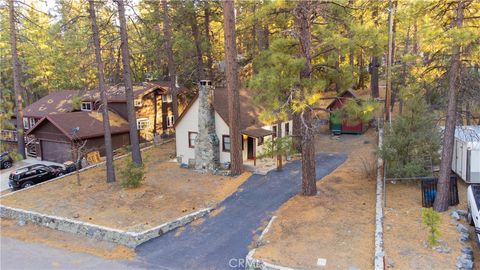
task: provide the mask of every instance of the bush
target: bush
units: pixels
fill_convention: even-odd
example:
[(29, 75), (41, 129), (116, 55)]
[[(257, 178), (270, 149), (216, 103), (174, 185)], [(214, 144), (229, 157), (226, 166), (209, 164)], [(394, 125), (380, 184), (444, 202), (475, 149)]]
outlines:
[(423, 222), (427, 227), (429, 230), (428, 242), (430, 246), (437, 246), (438, 244), (438, 238), (440, 235), (439, 229), (438, 229), (440, 222), (440, 215), (432, 208), (423, 208), (422, 211), (422, 216)]
[(9, 154), (12, 158), (14, 161), (18, 161), (23, 160), (22, 154), (21, 156), (17, 151), (10, 151)]
[(367, 123), (374, 118), (376, 111), (381, 107), (381, 103), (371, 99), (363, 101), (360, 103), (353, 99), (348, 99), (342, 109), (343, 113), (346, 118), (347, 122), (352, 125), (360, 123)]
[(386, 126), (383, 146), (378, 153), (387, 163), (387, 177), (410, 177), (427, 176), (431, 175), (431, 165), (438, 162), (440, 145), (440, 134), (436, 126), (435, 116), (429, 109), (423, 99), (419, 98), (415, 98), (408, 101), (404, 113), (394, 120), (390, 128)]
[(131, 158), (127, 158), (125, 166), (122, 168), (120, 173), (121, 175), (121, 183), (122, 187), (127, 188), (136, 188), (140, 186), (141, 184), (145, 179), (145, 172), (144, 167), (143, 165), (139, 166), (134, 163)]

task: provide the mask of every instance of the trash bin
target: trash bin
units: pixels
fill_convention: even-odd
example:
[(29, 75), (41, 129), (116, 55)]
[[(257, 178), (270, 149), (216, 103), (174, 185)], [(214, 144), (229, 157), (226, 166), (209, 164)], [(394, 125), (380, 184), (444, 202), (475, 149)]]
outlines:
[[(438, 178), (432, 177), (433, 178), (422, 179), (421, 187), (422, 197), (422, 206), (428, 208), (433, 206), (434, 202), (437, 192), (437, 188)], [(457, 183), (457, 179), (456, 175), (452, 175), (450, 178), (449, 201), (450, 206), (456, 205), (459, 203)]]

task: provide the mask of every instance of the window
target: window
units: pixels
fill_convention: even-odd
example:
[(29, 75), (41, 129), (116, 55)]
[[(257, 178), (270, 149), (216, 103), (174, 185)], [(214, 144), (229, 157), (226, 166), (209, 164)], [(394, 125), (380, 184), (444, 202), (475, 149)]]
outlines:
[(147, 118), (139, 118), (141, 119), (137, 119), (137, 129), (140, 130), (146, 129), (149, 125), (149, 119)]
[(273, 126), (272, 127), (272, 133), (273, 131), (272, 137), (275, 138), (277, 137), (277, 126), (275, 125)]
[(141, 107), (142, 105), (142, 100), (140, 99), (135, 99), (134, 102), (134, 106), (137, 107)]
[(173, 115), (169, 115), (168, 117), (167, 115), (167, 127), (173, 127), (174, 123), (174, 117)]
[(29, 126), (32, 127), (36, 124), (36, 122), (35, 118), (29, 118)]
[(189, 148), (194, 148), (195, 146), (195, 140), (198, 134), (197, 132), (188, 132), (188, 140)]
[(81, 106), (81, 110), (84, 111), (91, 111), (92, 109), (92, 103), (90, 102), (82, 102)]
[(163, 95), (162, 96), (162, 101), (165, 102), (172, 102), (172, 95), (170, 94), (165, 94)]
[(28, 118), (24, 117), (23, 120), (23, 125), (24, 129), (28, 129), (29, 127), (29, 123)]
[(264, 137), (258, 137), (257, 140), (258, 143), (256, 144), (259, 146), (263, 144), (264, 142)]
[(285, 134), (286, 136), (290, 135), (290, 129), (289, 122), (288, 122), (286, 123), (285, 124)]
[(222, 135), (222, 151), (225, 152), (230, 152), (231, 147), (231, 143), (229, 135)]

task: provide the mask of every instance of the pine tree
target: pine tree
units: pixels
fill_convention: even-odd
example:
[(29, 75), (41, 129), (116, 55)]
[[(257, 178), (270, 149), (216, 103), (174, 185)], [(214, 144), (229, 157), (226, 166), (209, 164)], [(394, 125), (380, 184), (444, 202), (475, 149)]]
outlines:
[(101, 97), (102, 105), (102, 113), (104, 133), (104, 138), (105, 144), (107, 183), (115, 182), (115, 173), (113, 161), (113, 151), (109, 117), (108, 104), (105, 81), (104, 76), (104, 68), (101, 53), (101, 49), (95, 9), (94, 0), (89, 0), (89, 13), (92, 26), (92, 34), (95, 51), (97, 71), (97, 75), (99, 83), (99, 89)]
[(241, 144), (242, 137), (240, 131), (240, 114), (239, 93), (239, 89), (237, 65), (237, 57), (236, 42), (235, 27), (234, 0), (226, 0), (224, 3), (224, 22), (225, 42), (226, 76), (227, 82), (228, 100), (229, 122), (229, 131), (231, 142), (230, 161), (231, 159), (231, 175), (239, 175), (242, 171), (243, 162)]
[(21, 83), (20, 64), (18, 60), (17, 43), (17, 31), (16, 27), (15, 6), (14, 0), (9, 0), (8, 4), (9, 4), (10, 33), (10, 40), (12, 60), (13, 82), (15, 97), (15, 102), (17, 133), (17, 150), (20, 155), (25, 159), (26, 158), (25, 147), (24, 135), (23, 120), (23, 100), (22, 96)]
[(130, 137), (131, 153), (133, 162), (138, 166), (142, 166), (142, 160), (139, 141), (139, 137), (137, 129), (136, 114), (134, 104), (134, 97), (131, 73), (130, 64), (130, 55), (129, 51), (127, 30), (126, 28), (125, 9), (123, 0), (116, 0), (118, 8), (118, 13), (120, 24), (120, 30), (121, 46), (123, 69), (123, 77), (126, 97), (128, 121), (129, 125), (130, 133), (129, 131)]

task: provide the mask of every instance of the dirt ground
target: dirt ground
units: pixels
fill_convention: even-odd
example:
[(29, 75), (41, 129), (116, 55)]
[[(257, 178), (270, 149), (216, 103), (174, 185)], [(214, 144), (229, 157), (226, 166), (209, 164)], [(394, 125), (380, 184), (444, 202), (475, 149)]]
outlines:
[(121, 245), (103, 241), (99, 241), (68, 233), (54, 230), (28, 223), (22, 226), (18, 225), (16, 221), (7, 219), (0, 219), (0, 233), (2, 237), (8, 237), (27, 242), (32, 243), (42, 244), (61, 249), (65, 249), (69, 251), (76, 252), (86, 253), (109, 259), (134, 259), (135, 253), (133, 250)]
[(2, 198), (0, 203), (7, 206), (25, 209), (42, 213), (70, 218), (118, 229), (138, 232), (154, 227), (171, 220), (207, 207), (210, 207), (221, 201), (236, 190), (251, 174), (245, 173), (235, 178), (201, 173), (192, 170), (180, 168), (177, 164), (168, 161), (174, 154), (175, 149), (174, 142), (166, 144), (144, 151), (143, 156), (146, 169), (146, 179), (139, 188), (131, 189), (123, 189), (120, 184), (120, 167), (124, 166), (124, 160), (115, 160), (117, 182), (108, 185), (105, 180), (105, 167), (101, 166), (81, 173), (81, 186), (77, 186), (75, 174), (71, 176)]
[[(317, 260), (322, 257), (327, 260), (326, 269), (346, 269), (353, 267), (364, 269), (372, 269), (374, 249), (373, 237), (374, 233), (375, 201), (375, 180), (371, 173), (374, 168), (374, 151), (377, 140), (375, 131), (371, 129), (364, 135), (343, 135), (339, 137), (331, 137), (325, 128), (320, 136), (316, 140), (316, 151), (331, 152), (341, 152), (350, 154), (347, 161), (329, 175), (317, 183), (320, 194), (314, 197), (295, 196), (282, 206), (275, 214), (277, 218), (273, 223), (271, 228), (264, 238), (266, 244), (257, 249), (254, 256), (268, 262), (283, 266), (304, 269), (318, 269)], [(365, 164), (366, 168), (372, 167), (367, 170), (363, 169)]]
[[(449, 254), (440, 253), (424, 245), (428, 235), (428, 229), (423, 225), (421, 215), (422, 205), (421, 189), (419, 183), (413, 183), (404, 183), (388, 184), (387, 189), (387, 207), (385, 208), (384, 231), (384, 236), (386, 256), (394, 263), (395, 269), (455, 269), (457, 257), (462, 253), (460, 251), (461, 247), (460, 236), (450, 216), (453, 206), (447, 212), (441, 213), (440, 240), (444, 241), (451, 250)], [(466, 210), (466, 186), (464, 182), (459, 179), (458, 184), (459, 199), (461, 203), (454, 208)], [(470, 241), (469, 245), (474, 249), (474, 258), (480, 258), (479, 250), (474, 242)], [(461, 221), (465, 226), (471, 230), (470, 236), (473, 237), (473, 228), (468, 225), (465, 221)]]

